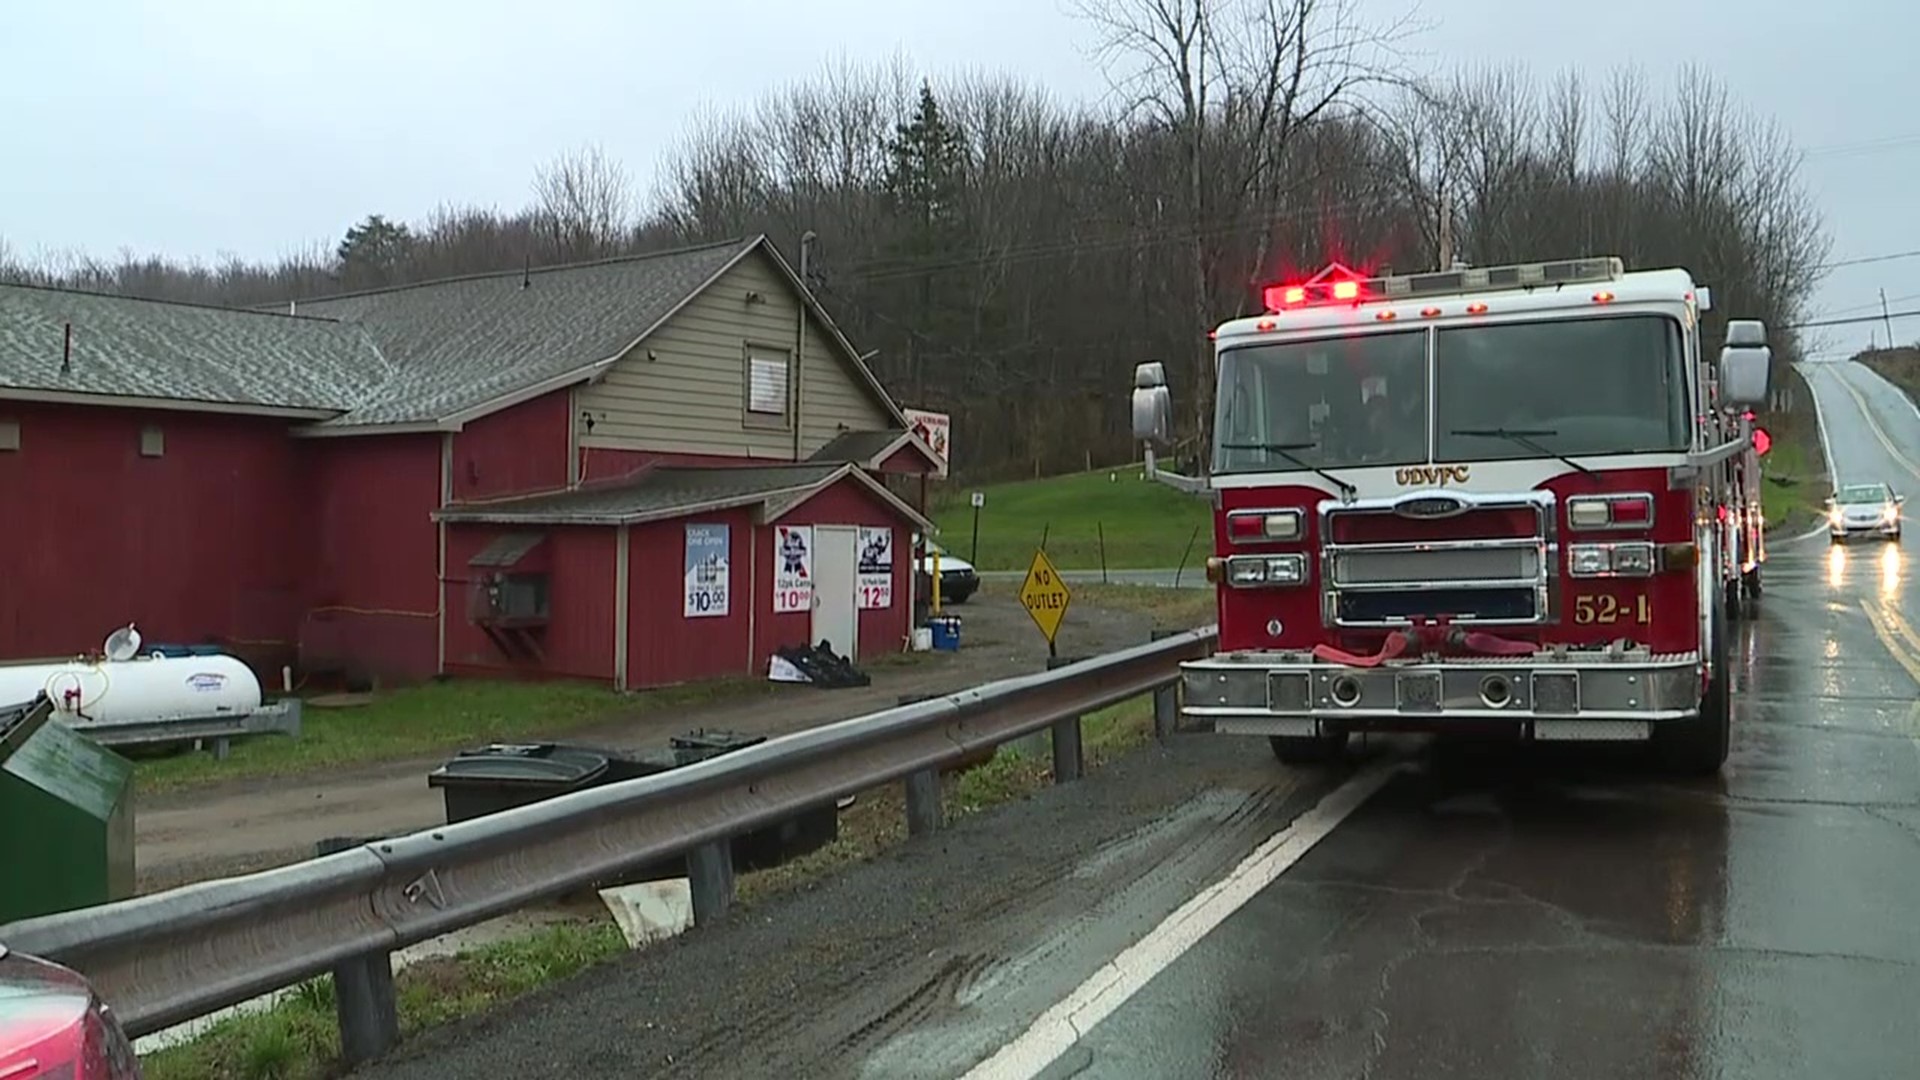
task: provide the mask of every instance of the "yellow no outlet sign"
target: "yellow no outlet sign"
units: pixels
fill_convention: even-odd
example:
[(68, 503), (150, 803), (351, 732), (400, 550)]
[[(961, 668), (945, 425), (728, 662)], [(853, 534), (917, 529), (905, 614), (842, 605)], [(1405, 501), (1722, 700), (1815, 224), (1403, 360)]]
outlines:
[(1071, 600), (1070, 590), (1043, 550), (1037, 550), (1031, 564), (1020, 592), (1022, 603), (1051, 646)]

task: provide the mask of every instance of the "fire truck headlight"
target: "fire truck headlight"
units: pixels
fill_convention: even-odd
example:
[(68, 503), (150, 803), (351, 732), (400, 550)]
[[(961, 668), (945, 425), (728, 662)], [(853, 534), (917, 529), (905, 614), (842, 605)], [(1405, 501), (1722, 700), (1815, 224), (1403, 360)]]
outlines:
[(1227, 560), (1226, 571), (1227, 580), (1233, 587), (1247, 588), (1300, 585), (1306, 580), (1306, 556), (1299, 554), (1235, 557)]
[(1569, 550), (1569, 563), (1570, 573), (1575, 576), (1596, 576), (1608, 573), (1612, 567), (1611, 553), (1607, 545), (1572, 545)]
[(1304, 581), (1305, 575), (1304, 559), (1298, 555), (1289, 555), (1268, 558), (1266, 569), (1266, 583), (1270, 585), (1290, 585), (1299, 584)]
[(1651, 575), (1654, 568), (1654, 551), (1651, 544), (1628, 543), (1614, 546), (1611, 555), (1612, 570), (1615, 574), (1633, 576)]

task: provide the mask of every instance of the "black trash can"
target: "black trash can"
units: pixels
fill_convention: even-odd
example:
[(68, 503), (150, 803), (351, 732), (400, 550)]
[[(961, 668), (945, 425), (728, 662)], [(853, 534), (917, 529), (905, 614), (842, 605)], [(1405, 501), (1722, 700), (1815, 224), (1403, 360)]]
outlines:
[(537, 744), (496, 744), (477, 749), (464, 751), (429, 774), (427, 783), (442, 790), (448, 824), (529, 804), (594, 786), (605, 781), (610, 765), (608, 755), (585, 748), (545, 743)]
[(765, 735), (748, 735), (727, 730), (698, 729), (670, 739), (669, 745), (678, 765), (692, 765), (740, 749), (759, 744), (767, 740)]

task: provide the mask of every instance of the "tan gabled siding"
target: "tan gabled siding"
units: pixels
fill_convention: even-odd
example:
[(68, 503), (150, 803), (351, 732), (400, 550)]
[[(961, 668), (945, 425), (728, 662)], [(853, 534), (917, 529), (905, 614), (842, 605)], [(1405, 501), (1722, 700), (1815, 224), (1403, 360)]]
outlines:
[[(747, 414), (746, 381), (748, 347), (784, 351), (791, 362), (801, 304), (779, 269), (757, 251), (740, 262), (609, 370), (603, 381), (578, 392), (579, 409), (592, 417), (579, 423), (580, 445), (597, 449), (636, 450), (790, 459), (793, 455), (791, 426), (780, 418)], [(846, 428), (861, 430), (890, 426), (890, 420), (815, 320), (809, 322), (803, 365), (801, 457), (811, 453)], [(747, 294), (757, 293), (761, 301), (748, 304)]]

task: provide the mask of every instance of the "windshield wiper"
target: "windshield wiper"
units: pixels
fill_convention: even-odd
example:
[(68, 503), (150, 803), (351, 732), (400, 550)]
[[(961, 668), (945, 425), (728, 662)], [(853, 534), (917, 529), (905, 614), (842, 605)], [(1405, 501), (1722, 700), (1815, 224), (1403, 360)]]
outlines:
[(1298, 468), (1312, 471), (1336, 486), (1343, 498), (1350, 499), (1358, 495), (1357, 487), (1336, 475), (1309, 463), (1297, 456), (1294, 451), (1318, 448), (1318, 442), (1300, 442), (1296, 443), (1272, 443), (1222, 444), (1221, 449), (1227, 450), (1264, 452), (1278, 454)]
[(1571, 458), (1536, 441), (1540, 438), (1555, 437), (1558, 433), (1557, 429), (1515, 429), (1499, 427), (1482, 429), (1452, 429), (1449, 434), (1455, 436), (1502, 438), (1542, 455), (1554, 457), (1588, 477), (1598, 476), (1594, 471)]

